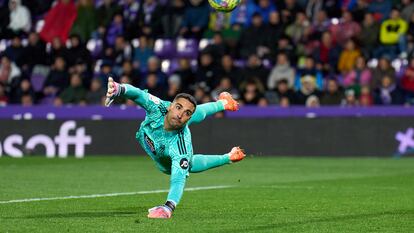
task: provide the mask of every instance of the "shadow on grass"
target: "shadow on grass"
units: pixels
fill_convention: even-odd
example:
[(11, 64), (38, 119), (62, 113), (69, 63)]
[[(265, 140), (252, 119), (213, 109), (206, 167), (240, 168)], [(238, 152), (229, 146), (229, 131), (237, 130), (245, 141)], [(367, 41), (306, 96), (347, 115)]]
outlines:
[(291, 227), (299, 227), (304, 225), (318, 223), (341, 222), (351, 220), (362, 220), (366, 219), (371, 218), (381, 217), (389, 215), (414, 215), (414, 210), (397, 210), (393, 211), (387, 211), (375, 213), (359, 214), (350, 215), (336, 216), (332, 216), (323, 218), (309, 219), (297, 221), (276, 223), (265, 225), (260, 226), (244, 227), (242, 229), (238, 229), (224, 230), (220, 232), (253, 232), (263, 230), (267, 230), (280, 228)]
[(120, 209), (105, 211), (84, 211), (80, 212), (60, 213), (50, 213), (46, 214), (32, 215), (13, 217), (1, 217), (4, 219), (40, 219), (63, 218), (89, 218), (112, 217), (129, 217), (134, 216), (142, 212), (146, 211), (146, 208), (142, 207), (134, 207), (132, 208), (128, 208)]

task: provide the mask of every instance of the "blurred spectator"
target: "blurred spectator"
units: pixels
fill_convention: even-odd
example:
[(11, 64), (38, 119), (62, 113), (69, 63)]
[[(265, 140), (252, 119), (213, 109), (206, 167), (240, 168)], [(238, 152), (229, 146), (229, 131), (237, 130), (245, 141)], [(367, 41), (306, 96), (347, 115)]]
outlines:
[(327, 31), (331, 25), (331, 23), (325, 11), (321, 10), (322, 11), (317, 12), (315, 17), (312, 23), (311, 22), (310, 33), (310, 39), (313, 40), (320, 40), (323, 32)]
[(318, 47), (314, 49), (313, 54), (314, 58), (317, 63), (318, 68), (323, 70), (324, 72), (328, 73), (336, 71), (337, 64), (340, 53), (340, 48), (333, 42), (331, 34), (328, 32), (324, 32), (321, 39), (321, 43)]
[(92, 79), (93, 75), (92, 71), (90, 70), (88, 65), (82, 58), (78, 58), (75, 64), (71, 67), (68, 70), (70, 74), (75, 73), (79, 74), (82, 80), (83, 86), (85, 87), (89, 87)]
[(271, 54), (274, 57), (271, 57), (271, 60), (275, 59), (279, 53), (283, 53), (287, 55), (290, 63), (292, 65), (296, 65), (297, 61), (297, 57), (296, 55), (295, 48), (288, 37), (286, 36), (281, 36), (278, 41), (276, 49), (272, 49)]
[(113, 59), (114, 57), (114, 68), (116, 69), (116, 73), (120, 73), (119, 71), (121, 68), (124, 61), (130, 61), (132, 58), (132, 48), (129, 42), (127, 42), (123, 36), (117, 36), (115, 40), (114, 48), (113, 53), (114, 51)]
[(147, 78), (146, 76), (146, 81), (144, 85), (144, 89), (147, 89), (149, 93), (162, 99), (166, 97), (166, 90), (164, 86), (160, 85), (160, 82), (156, 73), (148, 73)]
[(212, 55), (209, 53), (202, 53), (200, 56), (200, 61), (196, 74), (196, 83), (208, 87), (210, 91), (214, 89), (218, 84), (218, 78), (219, 72), (218, 68), (214, 62)]
[(76, 73), (71, 75), (70, 80), (70, 86), (63, 90), (63, 91), (59, 96), (59, 97), (62, 101), (65, 104), (80, 104), (80, 103), (85, 101), (86, 97), (87, 91), (82, 85), (82, 81), (80, 76)]
[(355, 42), (351, 39), (349, 39), (345, 44), (344, 48), (340, 54), (339, 60), (338, 63), (338, 71), (342, 73), (342, 74), (346, 74), (348, 73), (354, 68), (356, 59), (362, 55), (358, 47), (357, 49)]
[(309, 97), (313, 95), (318, 96), (316, 97), (320, 98), (322, 94), (322, 92), (316, 89), (316, 78), (309, 75), (304, 77), (301, 80), (301, 87), (297, 93), (296, 94), (295, 101), (296, 99), (296, 104), (303, 105), (305, 105), (308, 98)]
[(3, 35), (6, 37), (10, 37), (13, 35), (11, 34), (19, 35), (23, 32), (27, 33), (30, 31), (31, 27), (31, 16), (30, 12), (27, 8), (27, 7), (21, 4), (21, 0), (10, 0), (9, 3), (10, 16), (8, 28), (10, 31), (9, 30), (9, 35)]
[(241, 27), (246, 27), (250, 25), (253, 14), (256, 12), (256, 6), (253, 0), (241, 0), (241, 2), (238, 7), (235, 8), (230, 14), (231, 14), (230, 23), (232, 27), (236, 27), (234, 26)]
[(348, 8), (351, 12), (353, 16), (353, 18), (357, 23), (361, 24), (364, 19), (365, 15), (368, 11), (369, 2), (365, 0), (351, 0), (348, 2), (352, 2), (355, 4), (350, 8)]
[(65, 60), (61, 57), (56, 57), (51, 71), (47, 77), (44, 84), (43, 92), (45, 96), (52, 96), (59, 95), (61, 91), (67, 87), (69, 83), (69, 75), (66, 69), (66, 64)]
[(392, 1), (388, 0), (371, 0), (369, 4), (368, 9), (369, 12), (374, 14), (374, 18), (378, 21), (382, 21), (388, 17), (392, 9)]
[(212, 99), (217, 99), (221, 92), (227, 92), (231, 94), (235, 99), (239, 99), (239, 95), (238, 90), (234, 88), (230, 78), (225, 76), (221, 78), (221, 79), (218, 86), (211, 92), (211, 95)]
[(115, 81), (117, 81), (118, 83), (119, 80), (116, 75), (115, 77), (112, 72), (112, 62), (110, 61), (103, 61), (103, 62), (101, 65), (99, 73), (98, 72), (97, 76), (101, 81), (103, 87), (106, 87), (107, 85), (107, 80), (109, 76), (113, 77)]
[(181, 26), (184, 15), (186, 8), (186, 1), (182, 0), (171, 0), (173, 1), (168, 1), (168, 4), (164, 10), (164, 12), (162, 16), (162, 23), (164, 35), (164, 37), (168, 38), (172, 38), (176, 36), (177, 36), (178, 33)]
[(377, 47), (379, 38), (379, 30), (380, 26), (375, 20), (372, 13), (367, 13), (364, 15), (364, 19), (361, 26), (362, 28), (360, 33), (358, 36), (358, 38), (361, 43), (362, 48), (364, 55), (368, 57), (372, 57), (373, 50)]
[(28, 94), (26, 94), (22, 96), (20, 100), (21, 105), (26, 107), (28, 106), (32, 106), (34, 104), (34, 100), (32, 95)]
[(360, 33), (361, 29), (360, 25), (356, 22), (353, 20), (353, 16), (350, 12), (345, 10), (342, 14), (342, 18), (340, 19), (338, 24), (332, 24), (330, 28), (330, 30), (332, 34), (333, 40), (337, 42), (340, 45), (344, 45), (346, 41), (356, 36)]
[(191, 67), (190, 60), (188, 59), (182, 58), (178, 60), (178, 64), (179, 66), (177, 70), (173, 73), (180, 79), (180, 84), (182, 91), (186, 92), (190, 92), (191, 87), (195, 84), (195, 75)]
[(276, 11), (274, 11), (270, 13), (269, 18), (269, 22), (266, 26), (266, 31), (265, 33), (267, 36), (265, 45), (268, 50), (272, 50), (276, 48), (279, 40), (280, 38), (284, 33), (284, 29), (285, 29), (280, 20), (280, 14)]
[(65, 61), (66, 63), (68, 60), (68, 51), (65, 44), (62, 41), (60, 37), (54, 37), (51, 44), (51, 50), (47, 49), (47, 64), (51, 65), (55, 61), (56, 57), (62, 57)]
[(1, 59), (0, 68), (0, 84), (6, 85), (11, 84), (13, 83), (15, 79), (19, 78), (21, 75), (21, 71), (19, 67), (12, 61), (7, 56), (3, 56)]
[(267, 37), (268, 36), (264, 33), (265, 29), (265, 25), (263, 24), (263, 20), (261, 15), (258, 13), (254, 13), (253, 16), (252, 21), (252, 25), (245, 28), (242, 32), (240, 39), (240, 57), (245, 58), (252, 54), (256, 53), (259, 46), (266, 45)]
[(157, 0), (143, 0), (142, 2), (141, 0), (141, 5), (138, 12), (138, 27), (141, 31), (141, 35), (144, 35), (148, 37), (154, 37), (156, 38), (162, 35), (162, 20), (161, 22), (162, 13), (161, 8)]
[(360, 86), (366, 85), (370, 85), (372, 77), (371, 69), (367, 68), (365, 58), (362, 56), (358, 56), (360, 57), (356, 58), (355, 65), (354, 69), (352, 70), (344, 76), (344, 82), (343, 82), (345, 87), (350, 87), (356, 85), (362, 85)]
[(267, 87), (269, 90), (273, 90), (276, 86), (278, 81), (282, 79), (287, 79), (289, 88), (293, 88), (295, 80), (295, 70), (290, 66), (287, 55), (283, 53), (279, 53), (277, 57), (277, 61), (270, 74), (267, 81)]
[(223, 55), (227, 52), (228, 52), (225, 44), (223, 38), (222, 34), (219, 32), (217, 32), (213, 34), (213, 36), (212, 43), (211, 43), (204, 48), (201, 52), (203, 52), (210, 53), (213, 57), (214, 60), (220, 60)]
[(286, 97), (282, 97), (279, 102), (279, 106), (284, 108), (289, 107), (291, 103), (289, 99)]
[(381, 79), (385, 76), (389, 76), (387, 77), (391, 78), (392, 83), (395, 83), (396, 77), (395, 73), (395, 69), (391, 66), (390, 60), (386, 57), (382, 57), (384, 58), (379, 59), (378, 65), (372, 72), (371, 87), (375, 88), (379, 87), (382, 82), (382, 80)]
[(314, 95), (310, 95), (312, 96), (309, 96), (306, 100), (305, 106), (309, 108), (316, 108), (320, 106), (320, 101), (318, 97)]
[(170, 101), (172, 102), (177, 94), (181, 92), (181, 82), (179, 77), (177, 76), (179, 75), (173, 75), (169, 77), (168, 82), (168, 87), (166, 100)]
[(338, 84), (337, 80), (335, 79), (329, 79), (327, 82), (327, 88), (326, 92), (323, 93), (321, 100), (321, 104), (324, 105), (340, 105), (343, 99), (344, 99), (344, 95)]
[(117, 37), (122, 36), (124, 32), (123, 19), (123, 17), (121, 13), (115, 13), (112, 21), (108, 27), (106, 32), (105, 41), (108, 47), (109, 46), (114, 46), (115, 42)]
[(282, 24), (288, 25), (294, 22), (298, 12), (299, 12), (302, 10), (299, 5), (298, 5), (296, 0), (283, 0), (285, 1), (280, 1), (281, 3), (278, 9), (280, 11), (281, 17), (281, 21), (284, 23)]
[(230, 55), (226, 54), (221, 59), (221, 66), (219, 72), (219, 77), (229, 77), (231, 81), (232, 84), (237, 87), (241, 83), (242, 79), (241, 74), (241, 70), (237, 67), (234, 64), (233, 58)]
[(406, 21), (405, 21), (400, 17), (400, 13), (397, 9), (393, 9), (391, 12), (390, 18), (386, 20), (381, 24), (380, 33), (380, 41), (382, 45), (377, 53), (377, 58), (378, 56), (387, 55), (392, 57), (390, 58), (395, 58), (399, 53), (402, 58), (407, 58), (407, 41), (406, 34), (408, 29), (408, 25)]
[(194, 96), (197, 101), (198, 104), (205, 103), (205, 100), (210, 97), (209, 96), (207, 93), (208, 93), (208, 88), (202, 85), (196, 85), (195, 88), (194, 92)]
[(246, 81), (246, 82), (242, 83), (241, 90), (241, 97), (240, 99), (242, 104), (247, 105), (253, 105), (266, 106), (267, 102), (263, 94), (263, 88), (257, 78), (252, 78), (252, 79)]
[(21, 66), (23, 63), (24, 49), (22, 45), (22, 42), (19, 36), (15, 35), (17, 36), (14, 36), (11, 42), (11, 45), (4, 51), (4, 55), (10, 58), (16, 65)]
[(253, 54), (248, 57), (247, 63), (242, 72), (243, 81), (245, 81), (251, 78), (252, 77), (257, 77), (263, 87), (267, 86), (268, 82), (267, 82), (269, 74), (269, 71), (263, 66), (262, 62), (258, 56), (254, 54)]
[(404, 98), (402, 90), (397, 86), (393, 79), (389, 76), (386, 75), (382, 77), (380, 86), (375, 90), (374, 95), (375, 103), (379, 105), (399, 105), (404, 103)]
[(346, 107), (350, 107), (359, 106), (359, 102), (355, 92), (355, 90), (351, 89), (347, 89), (345, 92), (345, 98), (342, 102), (341, 105)]
[(35, 93), (33, 89), (29, 80), (25, 79), (23, 79), (20, 83), (18, 87), (13, 90), (13, 93), (10, 100), (10, 103), (18, 104), (22, 104), (22, 101), (23, 97), (28, 98), (27, 96), (29, 96), (31, 100), (32, 103), (35, 102)]
[(45, 64), (46, 62), (46, 46), (40, 39), (39, 41), (39, 36), (36, 32), (32, 32), (29, 34), (28, 41), (28, 45), (24, 48), (23, 57), (23, 67), (27, 67), (24, 69), (27, 69), (31, 71), (36, 64)]
[(89, 40), (92, 35), (92, 31), (93, 32), (97, 29), (98, 25), (97, 11), (96, 10), (94, 6), (93, 0), (79, 0), (77, 3), (77, 16), (75, 21), (74, 22), (71, 30), (71, 34), (75, 34), (79, 36), (82, 42), (85, 43)]
[(8, 6), (4, 1), (3, 4), (0, 4), (0, 38), (4, 38), (11, 37), (9, 36), (11, 32), (8, 28), (9, 22), (10, 24), (10, 19), (9, 14), (10, 16), (10, 10)]
[(413, 99), (414, 97), (414, 58), (411, 58), (409, 65), (405, 71), (403, 76), (402, 77), (401, 82), (401, 86), (403, 90), (407, 93), (407, 97), (410, 99)]
[(287, 98), (289, 104), (294, 102), (295, 100), (295, 94), (293, 90), (288, 86), (288, 82), (286, 79), (282, 79), (277, 82), (276, 89), (277, 98), (280, 105), (282, 104), (282, 100), (283, 98)]
[(147, 37), (145, 36), (140, 36), (139, 39), (139, 46), (134, 49), (133, 53), (133, 57), (134, 67), (136, 68), (140, 67), (144, 72), (146, 69), (148, 64), (147, 63), (148, 59), (154, 55), (154, 52)]
[(316, 78), (316, 87), (321, 90), (323, 89), (324, 82), (323, 77), (321, 70), (317, 69), (316, 66), (314, 59), (309, 56), (304, 58), (304, 65), (303, 67), (299, 66), (296, 70), (296, 74), (294, 84), (294, 89), (299, 90), (301, 87), (301, 79), (306, 76), (311, 76)]
[[(311, 32), (310, 23), (306, 17), (305, 13), (303, 12), (299, 12), (296, 14), (296, 18), (294, 22), (287, 27), (285, 32), (292, 40), (295, 43), (303, 42), (307, 40), (310, 33)], [(297, 44), (298, 47), (302, 44)]]
[(121, 71), (120, 74), (122, 76), (128, 76), (130, 79), (130, 83), (135, 86), (139, 87), (141, 84), (141, 75), (139, 70), (134, 68), (130, 60), (125, 60), (122, 65)]
[(414, 2), (411, 0), (401, 0), (401, 4), (400, 8), (401, 10), (401, 15), (402, 19), (408, 22), (411, 20), (411, 16), (413, 15), (414, 11)]
[(367, 85), (365, 85), (361, 87), (360, 95), (359, 99), (360, 105), (365, 107), (372, 106), (374, 101), (373, 102), (373, 98), (370, 87)]
[(137, 12), (140, 10), (141, 6), (139, 1), (137, 0), (127, 0), (123, 1), (122, 6), (123, 10), (122, 11), (125, 25), (125, 29), (126, 33), (124, 34), (128, 40), (130, 40), (137, 37), (138, 33), (140, 33), (136, 29), (137, 24), (136, 22), (138, 18), (139, 13)]
[(118, 3), (112, 0), (103, 0), (103, 4), (98, 8), (97, 13), (97, 18), (98, 20), (101, 33), (105, 31), (105, 29), (111, 22), (115, 13), (120, 12), (121, 12), (121, 8), (119, 7)]
[(7, 105), (9, 101), (8, 97), (6, 93), (6, 89), (4, 84), (0, 83), (0, 106), (3, 106)]
[(155, 74), (157, 77), (157, 86), (160, 86), (164, 88), (167, 86), (167, 76), (161, 69), (160, 65), (160, 61), (157, 57), (153, 56), (148, 59), (148, 65), (147, 72)]
[(23, 5), (27, 6), (31, 13), (32, 18), (32, 22), (34, 22), (38, 16), (43, 16), (51, 7), (55, 0), (22, 0)]
[(72, 26), (77, 16), (77, 10), (75, 4), (72, 0), (58, 0), (57, 4), (55, 5), (49, 10), (44, 19), (45, 21), (44, 25), (40, 33), (40, 38), (47, 42), (51, 42), (57, 36), (62, 42), (66, 42), (67, 39)]
[(70, 45), (71, 45), (69, 49), (67, 49), (67, 59), (68, 67), (70, 67), (76, 64), (76, 62), (80, 59), (90, 66), (92, 63), (90, 52), (87, 49), (85, 45), (82, 41), (79, 35), (71, 35), (70, 38)]
[(305, 11), (307, 16), (312, 23), (316, 23), (314, 22), (318, 21), (318, 16), (319, 12), (325, 12), (326, 15), (326, 13), (323, 9), (324, 6), (323, 1), (324, 0), (308, 0), (306, 6)]
[[(262, 17), (264, 23), (267, 23), (268, 21), (270, 12), (276, 11), (277, 10), (275, 4), (272, 2), (274, 1), (266, 0), (258, 0), (257, 6), (255, 12), (259, 13)], [(287, 14), (289, 13), (287, 12), (286, 12)]]
[(198, 0), (190, 0), (190, 5), (186, 8), (179, 35), (186, 37), (190, 37), (201, 38), (205, 29), (206, 29), (208, 25), (209, 15), (209, 6), (206, 1)]
[(101, 105), (104, 101), (106, 92), (104, 88), (102, 86), (101, 80), (96, 78), (92, 80), (90, 88), (86, 95), (86, 100), (87, 104), (97, 105)]

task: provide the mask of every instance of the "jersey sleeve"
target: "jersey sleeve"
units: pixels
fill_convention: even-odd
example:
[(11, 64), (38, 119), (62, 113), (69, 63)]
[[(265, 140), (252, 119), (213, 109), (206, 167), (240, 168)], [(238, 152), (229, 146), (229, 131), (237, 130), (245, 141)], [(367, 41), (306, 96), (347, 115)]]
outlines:
[(149, 93), (148, 92), (147, 90), (143, 90), (139, 88), (133, 86), (129, 84), (122, 84), (125, 88), (125, 93), (124, 91), (123, 96), (134, 101), (135, 103), (143, 108), (148, 112), (159, 109), (166, 112), (167, 111), (166, 107), (167, 105), (168, 107), (169, 103), (168, 101), (164, 101), (157, 97)]
[(173, 201), (176, 205), (179, 203), (184, 191), (187, 176), (189, 175), (190, 163), (193, 152), (191, 142), (185, 140), (185, 139), (182, 133), (178, 138), (177, 142), (175, 144), (172, 148), (171, 154), (170, 154), (172, 162), (171, 168), (170, 187), (167, 199), (167, 201)]

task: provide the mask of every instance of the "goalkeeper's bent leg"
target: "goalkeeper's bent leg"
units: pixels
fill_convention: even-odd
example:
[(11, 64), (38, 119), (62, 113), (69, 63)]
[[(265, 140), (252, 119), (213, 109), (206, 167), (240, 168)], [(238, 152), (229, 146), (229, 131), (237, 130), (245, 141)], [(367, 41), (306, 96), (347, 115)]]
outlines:
[(193, 155), (190, 165), (191, 164), (190, 172), (192, 173), (196, 173), (200, 172), (227, 164), (231, 163), (230, 156), (229, 154), (219, 155), (208, 155), (194, 154), (196, 155)]
[(218, 112), (220, 112), (224, 110), (224, 105), (219, 101), (215, 101), (217, 102), (212, 102), (199, 105), (197, 105), (195, 113), (192, 116), (188, 124), (199, 123), (202, 121), (208, 116), (212, 115)]

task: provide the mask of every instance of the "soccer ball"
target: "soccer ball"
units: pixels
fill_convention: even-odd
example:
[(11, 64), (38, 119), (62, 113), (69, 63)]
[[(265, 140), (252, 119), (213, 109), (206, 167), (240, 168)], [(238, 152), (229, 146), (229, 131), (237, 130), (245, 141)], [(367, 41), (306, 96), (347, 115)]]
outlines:
[(242, 0), (208, 0), (209, 3), (211, 7), (218, 11), (225, 12), (229, 12), (233, 10), (238, 6), (241, 1)]

